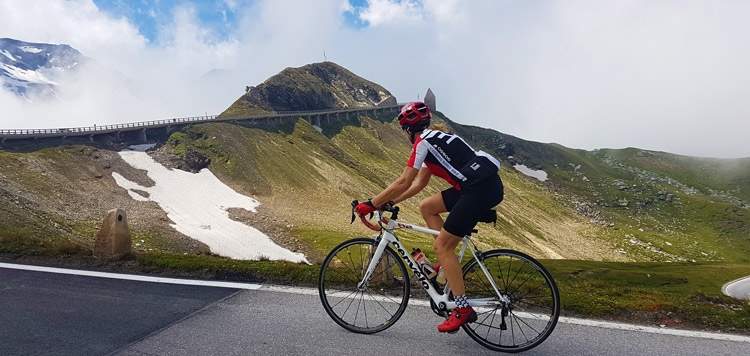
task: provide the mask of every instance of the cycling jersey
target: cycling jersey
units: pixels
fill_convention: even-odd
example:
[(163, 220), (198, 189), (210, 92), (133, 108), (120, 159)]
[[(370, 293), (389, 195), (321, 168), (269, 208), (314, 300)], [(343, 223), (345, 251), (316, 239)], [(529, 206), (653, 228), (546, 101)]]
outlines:
[(415, 140), (412, 152), (407, 166), (417, 169), (425, 167), (434, 175), (444, 179), (460, 191), (462, 183), (465, 186), (487, 177), (491, 174), (495, 174), (501, 165), (495, 158), (482, 151), (477, 152), (459, 136), (437, 130), (424, 130), (422, 134)]

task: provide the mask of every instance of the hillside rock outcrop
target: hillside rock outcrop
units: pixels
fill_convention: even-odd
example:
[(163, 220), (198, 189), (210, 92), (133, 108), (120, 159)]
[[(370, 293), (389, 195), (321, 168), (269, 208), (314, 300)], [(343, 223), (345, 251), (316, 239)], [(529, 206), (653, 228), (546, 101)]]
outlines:
[(379, 85), (359, 77), (348, 70), (332, 62), (324, 62), (311, 64), (296, 68), (288, 68), (257, 86), (246, 87), (245, 94), (220, 115), (220, 117), (236, 117), (264, 112), (298, 111), (343, 108), (354, 108), (382, 106), (387, 103), (396, 104), (396, 100), (386, 89)]

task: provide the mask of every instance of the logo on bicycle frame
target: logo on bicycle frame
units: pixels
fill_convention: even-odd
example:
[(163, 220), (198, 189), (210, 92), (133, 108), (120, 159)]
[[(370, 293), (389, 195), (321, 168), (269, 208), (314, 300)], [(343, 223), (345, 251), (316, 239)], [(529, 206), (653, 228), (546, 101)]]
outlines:
[(396, 249), (402, 257), (407, 263), (409, 267), (413, 272), (416, 278), (420, 281), (422, 285), (425, 290), (429, 290), (431, 288), (430, 283), (428, 283), (427, 279), (423, 272), (420, 270), (419, 266), (414, 263), (411, 258), (406, 258), (408, 254), (401, 245), (400, 245), (398, 241), (393, 241), (392, 243)]

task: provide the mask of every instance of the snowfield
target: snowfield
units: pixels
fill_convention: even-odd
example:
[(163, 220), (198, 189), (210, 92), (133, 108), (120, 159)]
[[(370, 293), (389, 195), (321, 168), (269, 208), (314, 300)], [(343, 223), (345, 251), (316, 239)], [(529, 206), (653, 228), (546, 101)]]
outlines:
[(547, 180), (547, 174), (545, 171), (541, 170), (535, 170), (531, 169), (524, 165), (518, 164), (517, 164), (513, 166), (516, 170), (524, 174), (525, 175), (535, 178), (543, 182)]
[(236, 192), (216, 178), (207, 168), (196, 174), (180, 170), (167, 168), (152, 159), (145, 151), (154, 145), (136, 145), (129, 150), (118, 152), (123, 160), (136, 169), (146, 170), (149, 178), (156, 183), (151, 187), (144, 187), (125, 178), (117, 172), (111, 173), (118, 185), (126, 189), (133, 199), (141, 201), (154, 201), (163, 209), (174, 223), (172, 227), (183, 234), (208, 245), (212, 253), (236, 259), (255, 260), (266, 258), (273, 260), (285, 260), (298, 263), (309, 263), (303, 254), (293, 252), (277, 245), (266, 235), (251, 226), (229, 219), (228, 208), (243, 208), (253, 212), (260, 203), (256, 200)]

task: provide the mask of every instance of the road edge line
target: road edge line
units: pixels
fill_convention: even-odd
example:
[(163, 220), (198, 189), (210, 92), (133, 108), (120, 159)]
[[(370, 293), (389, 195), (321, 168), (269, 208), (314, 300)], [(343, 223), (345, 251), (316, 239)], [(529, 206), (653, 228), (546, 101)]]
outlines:
[(202, 286), (237, 289), (254, 290), (261, 288), (260, 284), (203, 280), (174, 278), (151, 276), (130, 274), (106, 272), (93, 271), (41, 266), (17, 264), (5, 263), (0, 262), (0, 268), (62, 274), (85, 276), (92, 277), (116, 279), (169, 284)]

